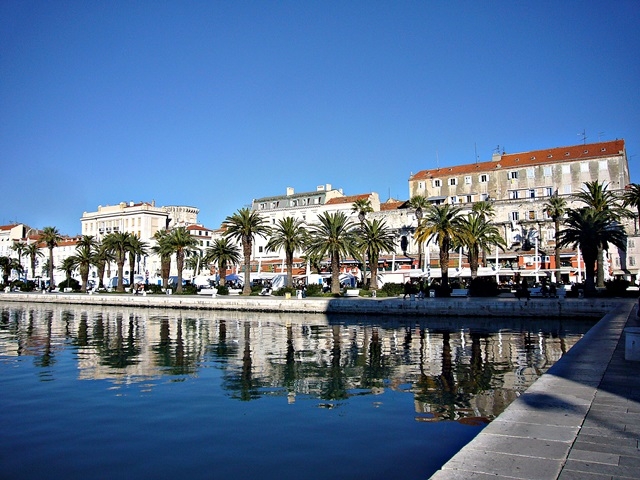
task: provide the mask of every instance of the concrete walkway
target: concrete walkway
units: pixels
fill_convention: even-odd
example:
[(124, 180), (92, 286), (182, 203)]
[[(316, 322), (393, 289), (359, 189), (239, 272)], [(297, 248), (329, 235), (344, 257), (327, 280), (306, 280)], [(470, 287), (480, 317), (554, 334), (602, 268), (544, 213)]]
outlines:
[(606, 316), (556, 364), (473, 440), (432, 476), (432, 480), (467, 479), (552, 479), (569, 480), (640, 479), (640, 362), (625, 360), (625, 327), (639, 326), (635, 304), (625, 303)]

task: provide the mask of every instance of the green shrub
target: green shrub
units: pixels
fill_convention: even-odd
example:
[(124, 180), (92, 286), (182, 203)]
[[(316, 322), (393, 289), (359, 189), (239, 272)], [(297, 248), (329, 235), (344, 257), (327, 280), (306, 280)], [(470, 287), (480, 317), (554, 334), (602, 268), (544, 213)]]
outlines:
[(402, 284), (390, 283), (385, 283), (383, 287), (379, 289), (379, 293), (382, 293), (384, 296), (393, 297), (403, 294), (404, 290), (404, 286)]
[(159, 294), (163, 293), (161, 285), (154, 284), (150, 284), (146, 286), (148, 292), (154, 294)]
[(283, 296), (287, 293), (291, 293), (291, 297), (296, 295), (296, 289), (292, 287), (284, 287), (280, 289), (273, 292), (272, 294), (276, 296)]
[(606, 281), (605, 282), (606, 291), (608, 296), (624, 296), (628, 287), (629, 287), (630, 283), (627, 279), (614, 279)]
[(217, 294), (220, 295), (229, 295), (229, 290), (228, 286), (224, 285), (224, 286), (221, 285), (217, 287), (218, 291)]
[(497, 296), (499, 292), (498, 286), (494, 278), (490, 277), (477, 277), (471, 280), (469, 288), (469, 295), (475, 297), (484, 297)]
[(26, 283), (20, 280), (16, 280), (16, 281), (11, 282), (11, 288), (14, 289), (14, 288), (24, 292), (30, 292), (36, 289), (36, 283), (33, 281), (27, 281)]
[(70, 288), (74, 291), (79, 291), (81, 287), (80, 283), (76, 280), (72, 278), (67, 281), (66, 279), (58, 284), (58, 287), (61, 291), (66, 288)]
[(307, 286), (306, 295), (309, 296), (322, 296), (323, 294), (322, 289), (322, 285), (318, 284), (311, 284)]
[(181, 294), (186, 295), (196, 295), (197, 293), (197, 288), (195, 285), (189, 284), (183, 286)]

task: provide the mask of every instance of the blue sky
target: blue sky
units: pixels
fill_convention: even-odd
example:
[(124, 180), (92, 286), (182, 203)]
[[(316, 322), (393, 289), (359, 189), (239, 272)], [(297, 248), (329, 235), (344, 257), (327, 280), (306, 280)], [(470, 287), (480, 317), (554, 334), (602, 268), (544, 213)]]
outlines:
[(40, 228), (53, 224), (64, 234), (80, 234), (80, 216), (102, 205), (155, 200), (157, 205), (188, 205), (200, 208), (199, 222), (216, 229), (225, 218), (258, 197), (284, 194), (288, 185), (303, 193), (327, 182), (349, 195), (377, 191), (382, 199), (407, 199), (409, 174), (433, 167), (469, 163), (488, 160), (497, 146), (509, 153), (582, 143), (583, 130), (588, 142), (625, 138), (632, 180), (640, 183), (640, 1), (470, 1), (466, 2), (413, 1), (47, 1), (5, 0), (0, 3), (0, 150), (3, 198), (0, 223), (22, 222)]

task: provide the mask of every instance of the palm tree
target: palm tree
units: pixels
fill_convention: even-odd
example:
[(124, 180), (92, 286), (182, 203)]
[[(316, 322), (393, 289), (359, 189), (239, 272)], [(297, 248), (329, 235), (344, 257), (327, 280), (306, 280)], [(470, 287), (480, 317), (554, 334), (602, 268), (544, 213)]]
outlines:
[[(495, 211), (493, 202), (490, 200), (480, 200), (482, 201), (475, 202), (472, 206), (472, 212), (476, 213), (488, 219), (493, 219), (495, 216)], [(483, 264), (486, 265), (486, 257), (487, 251), (484, 247), (482, 249)]]
[(129, 251), (132, 235), (127, 232), (112, 232), (105, 236), (103, 240), (103, 243), (110, 252), (114, 255), (117, 268), (117, 283), (116, 292), (124, 292), (123, 273), (127, 252)]
[(304, 250), (307, 234), (302, 221), (291, 217), (286, 217), (277, 221), (277, 226), (272, 230), (270, 238), (266, 245), (266, 251), (276, 251), (283, 248), (285, 255), (285, 260), (287, 268), (287, 287), (293, 287), (293, 261), (295, 250)]
[(487, 217), (479, 213), (473, 212), (465, 217), (459, 217), (457, 224), (458, 233), (457, 240), (460, 244), (468, 249), (468, 254), (471, 273), (471, 278), (475, 280), (478, 271), (480, 252), (488, 250), (491, 246), (496, 245), (504, 251), (506, 247), (506, 243), (500, 234), (498, 227), (491, 223)]
[[(626, 186), (623, 195), (623, 205), (626, 207), (631, 206), (636, 209), (636, 214), (640, 214), (640, 184), (633, 183)], [(634, 220), (635, 230), (637, 234), (638, 229), (638, 225)]]
[(73, 257), (66, 257), (62, 262), (58, 270), (65, 272), (66, 278), (66, 284), (67, 288), (71, 288), (71, 282), (70, 284), (72, 273), (76, 267)]
[[(411, 208), (415, 209), (415, 214), (418, 221), (418, 229), (422, 219), (424, 215), (424, 211), (431, 205), (426, 196), (420, 195), (415, 195), (409, 200), (408, 205)], [(418, 240), (418, 268), (422, 271), (422, 252), (423, 248), (424, 240)]]
[(130, 270), (129, 275), (129, 284), (133, 286), (134, 282), (135, 266), (136, 258), (148, 254), (147, 250), (148, 246), (147, 242), (142, 241), (135, 235), (131, 235), (129, 243), (128, 256)]
[(626, 250), (626, 234), (623, 227), (605, 211), (586, 207), (578, 209), (569, 209), (564, 223), (565, 227), (560, 236), (560, 242), (561, 246), (570, 245), (574, 248), (580, 247), (585, 265), (585, 295), (591, 296), (595, 294), (596, 288), (594, 280), (594, 272), (596, 268), (596, 263), (602, 250), (607, 250), (610, 243), (624, 251)]
[(199, 275), (203, 264), (203, 259), (204, 257), (202, 252), (198, 249), (195, 250), (189, 253), (185, 261), (185, 266), (194, 271), (193, 276), (195, 277)]
[(370, 290), (377, 290), (377, 267), (380, 254), (386, 252), (393, 252), (395, 249), (395, 236), (383, 220), (375, 219), (371, 221), (366, 220), (361, 224), (356, 241), (357, 248), (365, 252), (365, 255), (368, 256), (371, 267), (371, 277)]
[[(362, 227), (366, 217), (366, 214), (374, 212), (374, 210), (369, 199), (359, 198), (353, 202), (351, 211), (358, 214), (358, 218), (360, 222), (360, 226)], [(363, 266), (363, 279), (362, 277), (363, 284), (366, 284), (367, 274), (367, 256), (365, 251)]]
[(164, 229), (163, 230), (159, 230), (154, 234), (154, 238), (157, 244), (152, 247), (152, 251), (156, 254), (160, 256), (161, 268), (161, 275), (163, 283), (163, 288), (167, 289), (170, 273), (171, 261), (171, 257), (173, 253), (172, 245), (170, 243), (169, 232)]
[(12, 270), (17, 270), (15, 271), (21, 272), (21, 268), (19, 264), (15, 258), (4, 256), (0, 256), (0, 269), (2, 269), (2, 273), (3, 283), (6, 287), (9, 283), (9, 277)]
[(96, 267), (98, 279), (98, 288), (104, 288), (104, 276), (106, 267), (110, 262), (115, 261), (115, 257), (113, 253), (110, 249), (108, 245), (103, 242), (96, 242), (93, 248), (93, 257), (94, 263)]
[(186, 253), (194, 250), (198, 244), (197, 241), (189, 232), (185, 227), (179, 227), (169, 231), (168, 244), (171, 246), (171, 250), (176, 254), (177, 276), (177, 280), (176, 293), (182, 293), (182, 278), (184, 266), (184, 261)]
[(68, 257), (71, 261), (74, 269), (76, 268), (79, 270), (81, 278), (81, 291), (86, 293), (90, 267), (95, 264), (94, 250), (97, 244), (95, 238), (89, 235), (83, 235), (76, 245), (76, 251), (75, 255)]
[(23, 243), (18, 241), (14, 241), (13, 245), (9, 248), (17, 253), (18, 257), (18, 264), (20, 265), (20, 269), (22, 272), (22, 268), (21, 259), (25, 252), (26, 248), (26, 244)]
[(244, 279), (243, 294), (247, 295), (251, 293), (250, 272), (251, 253), (253, 242), (256, 236), (260, 236), (264, 238), (270, 233), (270, 229), (264, 218), (259, 215), (257, 211), (252, 211), (248, 208), (241, 208), (235, 213), (225, 219), (222, 226), (225, 230), (224, 236), (241, 243), (243, 251), (244, 261)]
[(62, 239), (62, 237), (56, 227), (50, 226), (44, 228), (40, 237), (40, 240), (46, 244), (49, 250), (49, 289), (51, 290), (55, 287), (54, 278), (54, 273), (53, 250), (58, 244)]
[(220, 285), (224, 286), (226, 283), (226, 271), (228, 266), (238, 264), (240, 261), (240, 251), (237, 245), (230, 242), (228, 238), (225, 237), (214, 240), (213, 245), (206, 250), (203, 260), (206, 264), (213, 263), (217, 263), (220, 279)]
[(555, 241), (554, 251), (555, 257), (555, 281), (560, 281), (561, 275), (560, 246), (560, 222), (566, 211), (567, 205), (566, 200), (558, 195), (558, 191), (556, 190), (555, 195), (551, 196), (547, 202), (543, 206), (545, 213), (553, 220), (555, 231), (554, 235)]
[(461, 208), (447, 204), (435, 205), (431, 204), (427, 207), (424, 217), (415, 233), (415, 237), (417, 241), (422, 243), (427, 242), (434, 236), (439, 246), (439, 259), (442, 278), (442, 285), (444, 288), (445, 294), (448, 293), (449, 283), (448, 279), (449, 251), (452, 247), (452, 243), (457, 237), (459, 225), (459, 221), (458, 217), (461, 211)]
[[(608, 190), (608, 184), (595, 181), (584, 183), (585, 188), (574, 195), (575, 199), (584, 203), (589, 208), (591, 208), (597, 212), (601, 212), (610, 217), (611, 221), (619, 222), (622, 217), (630, 217), (630, 213), (619, 204), (616, 196), (612, 191)], [(597, 259), (597, 265), (596, 287), (604, 287), (604, 277), (603, 246), (600, 244)]]
[(36, 241), (32, 243), (28, 243), (25, 248), (24, 254), (30, 259), (30, 265), (32, 278), (35, 278), (36, 260), (39, 255), (41, 257), (45, 255), (40, 251), (39, 245)]
[(340, 258), (348, 256), (358, 256), (358, 251), (355, 234), (354, 225), (346, 216), (343, 212), (337, 212), (333, 213), (325, 212), (318, 216), (319, 224), (312, 224), (309, 228), (309, 239), (305, 250), (308, 255), (317, 255), (323, 257), (329, 256), (331, 263), (331, 293), (336, 294), (340, 294), (339, 274)]

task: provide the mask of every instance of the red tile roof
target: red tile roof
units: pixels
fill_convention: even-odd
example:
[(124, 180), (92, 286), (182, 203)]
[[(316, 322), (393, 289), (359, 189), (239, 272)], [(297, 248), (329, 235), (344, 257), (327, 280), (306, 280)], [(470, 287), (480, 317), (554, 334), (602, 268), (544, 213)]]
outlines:
[(616, 140), (612, 141), (590, 144), (556, 148), (511, 154), (502, 154), (498, 161), (488, 161), (470, 164), (424, 170), (413, 175), (409, 180), (427, 179), (442, 176), (452, 176), (478, 172), (486, 172), (499, 169), (510, 169), (538, 165), (545, 165), (562, 162), (613, 156), (625, 151), (624, 140)]
[(333, 198), (327, 201), (324, 205), (331, 205), (340, 204), (353, 203), (357, 200), (367, 200), (370, 198), (370, 194), (359, 194), (361, 195), (356, 195), (341, 197)]

